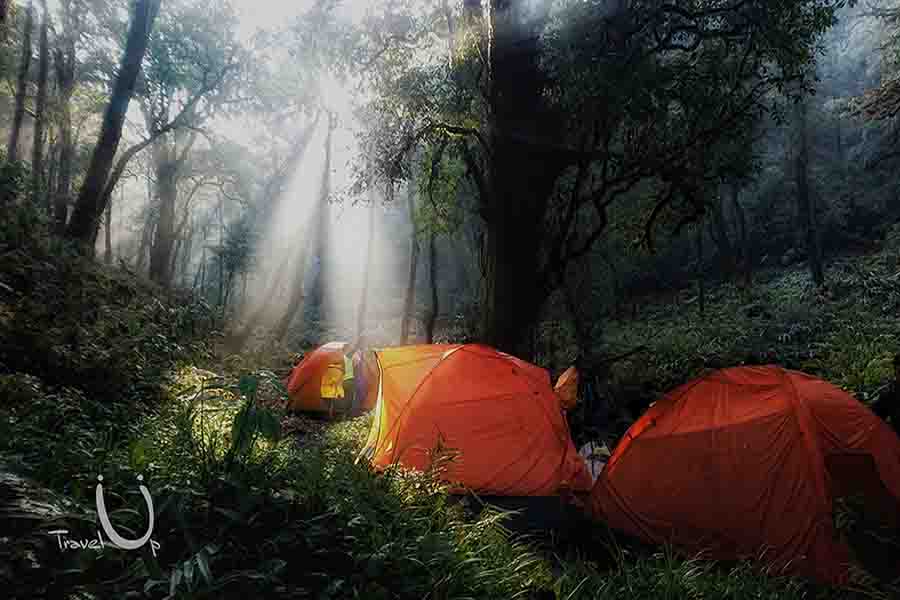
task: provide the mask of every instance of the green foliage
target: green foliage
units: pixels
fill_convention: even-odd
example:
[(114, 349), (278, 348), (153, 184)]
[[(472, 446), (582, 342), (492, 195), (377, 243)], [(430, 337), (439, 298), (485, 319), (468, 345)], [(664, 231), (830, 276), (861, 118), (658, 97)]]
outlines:
[(226, 279), (230, 282), (235, 275), (249, 272), (253, 265), (254, 253), (258, 237), (253, 228), (253, 224), (246, 215), (241, 219), (228, 224), (223, 245), (219, 247), (210, 247), (213, 254), (212, 260), (219, 262), (220, 260), (226, 274)]
[[(90, 496), (87, 491), (97, 473), (105, 472), (110, 475), (110, 467), (115, 464), (122, 444), (134, 433), (135, 424), (141, 413), (136, 407), (107, 403), (72, 387), (49, 387), (35, 377), (20, 372), (0, 377), (0, 391), (5, 401), (3, 408), (4, 417), (0, 422), (0, 452), (15, 455), (33, 476), (57, 489), (70, 491), (77, 499), (87, 500)], [(114, 466), (114, 470), (121, 473), (121, 469)]]
[(22, 248), (2, 255), (3, 282), (16, 291), (9, 304), (14, 317), (0, 322), (0, 361), (17, 370), (37, 375), (49, 383), (73, 386), (102, 397), (121, 393), (151, 397), (154, 384), (169, 365), (203, 350), (194, 340), (211, 329), (211, 317), (208, 306), (190, 301), (171, 304), (152, 286), (135, 284), (125, 273), (111, 273), (80, 259), (70, 250), (64, 248), (35, 256)]
[(21, 160), (13, 162), (6, 160), (5, 153), (0, 153), (0, 206), (8, 205), (13, 203), (17, 200), (25, 197), (30, 171), (28, 163)]
[[(44, 210), (27, 203), (17, 203), (3, 209), (4, 218), (0, 225), (0, 248), (12, 248), (35, 247), (47, 249), (48, 245), (52, 241), (49, 234), (49, 218)], [(24, 197), (22, 190), (16, 192), (20, 197)]]
[(613, 365), (614, 387), (625, 402), (645, 406), (659, 395), (703, 373), (707, 369), (745, 364), (774, 363), (816, 374), (856, 394), (863, 402), (871, 399), (892, 377), (889, 360), (899, 350), (893, 272), (888, 253), (864, 261), (861, 269), (855, 264), (859, 259), (838, 259), (829, 266), (828, 278), (833, 298), (821, 297), (804, 269), (768, 270), (757, 273), (755, 286), (747, 292), (729, 283), (708, 288), (705, 314), (699, 314), (696, 287), (682, 290), (664, 300), (640, 302), (637, 322), (623, 317), (607, 326), (603, 347), (613, 354), (644, 344), (649, 350)]
[(797, 580), (768, 576), (745, 563), (729, 568), (699, 558), (685, 559), (667, 550), (646, 556), (630, 557), (620, 550), (616, 552), (616, 567), (609, 571), (598, 571), (588, 562), (574, 561), (554, 585), (556, 597), (574, 600), (589, 599), (602, 600), (626, 597), (635, 599), (656, 598), (673, 600), (688, 599), (740, 598), (755, 599), (799, 599), (808, 597), (808, 589)]
[[(178, 418), (180, 400), (173, 400), (170, 410), (142, 422), (138, 428), (153, 463), (135, 471), (126, 466), (127, 457), (121, 452), (101, 467), (109, 482), (131, 481), (136, 472), (149, 473), (156, 516), (154, 538), (161, 546), (159, 553), (104, 552), (76, 563), (53, 564), (68, 593), (77, 590), (101, 594), (145, 593), (150, 598), (246, 597), (247, 593), (276, 598), (314, 595), (320, 598), (419, 598), (432, 593), (444, 598), (527, 598), (531, 590), (552, 590), (556, 598), (611, 598), (626, 593), (633, 599), (668, 598), (801, 597), (804, 588), (796, 581), (768, 577), (745, 564), (727, 570), (705, 560), (680, 558), (669, 552), (647, 555), (616, 548), (614, 564), (604, 567), (584, 556), (561, 556), (554, 567), (531, 546), (510, 536), (503, 526), (504, 514), (489, 509), (471, 520), (451, 499), (433, 474), (417, 475), (392, 468), (379, 477), (354, 460), (371, 420), (365, 417), (330, 428), (319, 443), (302, 445), (287, 439), (256, 455), (246, 454), (228, 472), (223, 454), (184, 453), (183, 448), (199, 445), (204, 434), (195, 421)], [(171, 389), (185, 391), (193, 387), (251, 396), (262, 377), (246, 377), (234, 384), (205, 379), (208, 375), (187, 369)], [(131, 534), (142, 529), (147, 517), (129, 508), (139, 501), (136, 494), (106, 491), (116, 527)], [(77, 532), (87, 531), (92, 516), (76, 506), (56, 524)], [(196, 476), (210, 462), (220, 467), (218, 476), (206, 482)], [(72, 498), (89, 504), (91, 476), (82, 481), (82, 496), (69, 489)], [(227, 428), (238, 420), (225, 418), (219, 423)], [(218, 427), (208, 419), (203, 427)]]
[(464, 208), (458, 200), (458, 195), (465, 178), (465, 166), (461, 158), (445, 150), (445, 144), (427, 145), (423, 153), (416, 182), (416, 189), (421, 200), (418, 204), (415, 218), (420, 237), (427, 232), (434, 232), (439, 235), (451, 235), (459, 228), (464, 217)]

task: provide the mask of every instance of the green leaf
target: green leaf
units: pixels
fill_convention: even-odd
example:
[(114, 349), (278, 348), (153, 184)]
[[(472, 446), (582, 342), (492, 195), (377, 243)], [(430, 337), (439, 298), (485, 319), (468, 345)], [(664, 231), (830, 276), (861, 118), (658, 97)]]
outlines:
[(256, 417), (255, 413), (255, 409), (248, 401), (235, 417), (233, 422), (232, 429), (231, 446), (230, 451), (232, 455), (240, 455), (246, 453), (252, 440)]
[(255, 376), (249, 375), (245, 375), (240, 378), (238, 386), (240, 393), (249, 398), (254, 398), (258, 387), (258, 380)]
[(257, 429), (264, 438), (273, 442), (280, 440), (281, 429), (281, 425), (280, 421), (273, 411), (266, 409), (258, 409), (256, 417), (256, 421)]

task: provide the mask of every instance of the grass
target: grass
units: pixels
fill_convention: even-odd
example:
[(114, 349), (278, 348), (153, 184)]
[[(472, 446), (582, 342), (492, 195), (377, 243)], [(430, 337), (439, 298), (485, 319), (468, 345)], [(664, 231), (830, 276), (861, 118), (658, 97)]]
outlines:
[(864, 401), (871, 399), (891, 377), (890, 359), (900, 348), (900, 281), (895, 277), (896, 271), (888, 252), (871, 256), (836, 259), (829, 264), (827, 275), (831, 297), (816, 292), (807, 272), (800, 268), (772, 269), (757, 273), (755, 286), (748, 292), (728, 283), (709, 291), (704, 314), (699, 313), (695, 291), (688, 288), (667, 302), (648, 301), (642, 306), (640, 319), (615, 321), (607, 327), (604, 343), (607, 347), (625, 349), (643, 344), (648, 350), (613, 365), (612, 376), (616, 388), (643, 395), (644, 402), (655, 400), (658, 395), (710, 369), (741, 364), (774, 363), (812, 373), (845, 388)]
[[(412, 474), (396, 469), (377, 476), (354, 460), (370, 423), (368, 416), (327, 427), (306, 422), (303, 438), (293, 434), (281, 409), (285, 394), (278, 381), (289, 357), (276, 349), (215, 360), (208, 347), (217, 339), (208, 307), (173, 299), (126, 275), (89, 266), (61, 249), (33, 248), (0, 251), (0, 476), (17, 470), (33, 480), (15, 485), (0, 477), (0, 581), (10, 598), (335, 598), (434, 599), (555, 598), (566, 600), (621, 598), (781, 598), (848, 597), (848, 592), (817, 589), (797, 580), (769, 575), (753, 564), (728, 565), (617, 541), (598, 526), (582, 532), (584, 539), (555, 541), (518, 537), (506, 529), (505, 515), (491, 508), (471, 516), (442, 487), (438, 473)], [(887, 262), (875, 257), (865, 260), (863, 272), (839, 263), (828, 272), (840, 296), (831, 302), (817, 299), (799, 271), (772, 272), (749, 296), (726, 285), (711, 291), (706, 315), (699, 316), (693, 303), (646, 305), (639, 321), (614, 323), (607, 333), (610, 347), (649, 342), (651, 353), (613, 366), (616, 384), (649, 395), (678, 384), (713, 364), (735, 364), (754, 354), (812, 370), (861, 394), (874, 393), (885, 377), (885, 358), (897, 348), (895, 311), (890, 308), (894, 292)], [(97, 474), (103, 474), (111, 518), (121, 533), (137, 538), (147, 525), (136, 477), (142, 474), (154, 500), (156, 556), (149, 549), (61, 552), (49, 531), (67, 528), (72, 539), (92, 538), (98, 529), (93, 497)], [(866, 584), (854, 595), (884, 598), (885, 591)]]

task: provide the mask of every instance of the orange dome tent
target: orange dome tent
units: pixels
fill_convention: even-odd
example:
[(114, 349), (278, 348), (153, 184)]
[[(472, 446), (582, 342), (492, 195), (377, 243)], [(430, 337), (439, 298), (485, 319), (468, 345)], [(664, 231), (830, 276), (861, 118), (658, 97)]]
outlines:
[[(320, 347), (305, 356), (303, 360), (294, 367), (285, 382), (289, 396), (288, 409), (296, 411), (329, 412), (336, 400), (343, 399), (344, 354), (347, 344), (343, 342), (331, 342)], [(353, 412), (359, 413), (369, 410), (374, 406), (375, 394), (369, 392), (368, 387), (373, 381), (372, 374), (378, 372), (374, 364), (374, 357), (369, 353), (362, 353), (360, 365), (355, 371), (358, 386), (357, 391), (358, 405)]]
[(560, 376), (554, 388), (555, 391), (560, 398), (563, 408), (570, 410), (576, 406), (578, 401), (578, 396), (579, 374), (575, 366), (571, 366)]
[(676, 388), (652, 406), (626, 433), (597, 481), (590, 497), (590, 512), (614, 528), (656, 543), (669, 542), (690, 552), (705, 551), (709, 557), (723, 560), (758, 557), (774, 567), (829, 583), (845, 583), (851, 559), (849, 548), (835, 535), (832, 513), (834, 498), (854, 492), (864, 493), (870, 509), (895, 522), (900, 512), (900, 441), (891, 429), (851, 395), (826, 382), (803, 373), (767, 366), (728, 368)]
[(583, 460), (574, 448), (558, 397), (553, 390), (548, 371), (483, 345), (422, 345), (384, 349), (376, 352), (380, 373), (374, 421), (366, 444), (360, 456), (369, 458), (377, 470), (396, 462), (408, 468), (424, 471), (432, 464), (433, 450), (441, 445), (455, 455), (444, 473), (446, 481), (487, 494), (510, 496), (551, 496), (564, 489), (588, 491), (592, 482)]

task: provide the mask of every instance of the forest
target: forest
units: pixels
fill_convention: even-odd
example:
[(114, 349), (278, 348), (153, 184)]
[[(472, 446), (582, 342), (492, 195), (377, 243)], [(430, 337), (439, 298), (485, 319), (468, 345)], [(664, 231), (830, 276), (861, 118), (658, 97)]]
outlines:
[[(900, 598), (900, 33), (900, 2), (890, 0), (0, 0), (0, 582), (9, 598), (334, 598), (417, 599)], [(511, 478), (543, 442), (561, 482), (514, 494), (465, 479), (475, 463)], [(431, 432), (408, 462), (381, 429)], [(833, 539), (850, 566), (836, 575), (818, 537)], [(840, 459), (861, 454), (843, 472), (875, 474), (871, 484), (842, 484)], [(542, 417), (529, 393), (553, 405)], [(562, 390), (576, 372), (570, 403)], [(727, 493), (746, 496), (724, 509)]]

